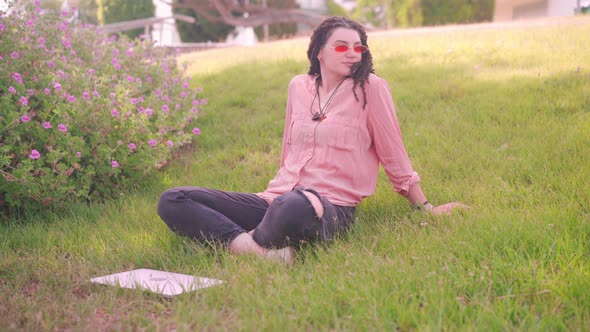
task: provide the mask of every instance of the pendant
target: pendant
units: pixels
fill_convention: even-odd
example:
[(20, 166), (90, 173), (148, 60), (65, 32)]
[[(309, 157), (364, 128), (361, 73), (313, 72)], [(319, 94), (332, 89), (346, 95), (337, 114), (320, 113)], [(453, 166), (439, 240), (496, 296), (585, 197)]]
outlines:
[(315, 112), (313, 115), (312, 120), (314, 121), (318, 121), (322, 119), (323, 119), (323, 117), (319, 112)]

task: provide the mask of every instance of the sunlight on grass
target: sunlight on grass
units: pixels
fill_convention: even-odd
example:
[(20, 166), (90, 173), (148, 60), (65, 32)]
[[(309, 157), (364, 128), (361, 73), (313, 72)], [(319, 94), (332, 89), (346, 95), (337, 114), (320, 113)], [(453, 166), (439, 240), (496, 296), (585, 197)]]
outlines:
[(253, 46), (234, 47), (210, 50), (199, 52), (179, 55), (178, 63), (187, 65), (187, 74), (190, 76), (208, 74), (213, 74), (237, 65), (249, 63), (258, 63), (291, 60), (302, 61), (307, 59), (305, 54), (307, 49), (308, 39), (304, 38), (291, 40), (263, 43)]

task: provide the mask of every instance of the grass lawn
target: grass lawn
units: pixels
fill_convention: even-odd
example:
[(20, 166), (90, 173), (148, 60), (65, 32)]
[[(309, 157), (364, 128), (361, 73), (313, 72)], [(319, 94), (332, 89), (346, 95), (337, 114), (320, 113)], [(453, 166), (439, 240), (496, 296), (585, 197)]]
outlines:
[[(172, 234), (156, 215), (156, 203), (160, 193), (168, 187), (191, 184), (235, 191), (260, 192), (276, 172), (279, 158), (287, 85), (292, 76), (307, 72), (306, 39), (270, 43), (251, 48), (227, 48), (180, 56), (186, 64), (194, 86), (203, 86), (202, 96), (209, 100), (197, 123), (202, 132), (194, 146), (151, 182), (108, 203), (71, 207), (58, 213), (33, 214), (0, 225), (0, 331), (222, 330), (303, 331), (482, 330), (588, 330), (590, 320), (590, 15), (530, 24), (484, 25), (371, 33), (369, 39), (377, 73), (389, 81), (397, 107), (404, 140), (429, 200), (435, 204), (456, 200), (472, 205), (472, 210), (437, 218), (412, 210), (404, 198), (395, 194), (382, 172), (375, 194), (360, 205), (352, 231), (331, 243), (303, 248), (294, 267), (286, 267), (252, 257), (238, 257)], [(226, 280), (226, 284), (170, 299), (146, 293), (91, 284), (89, 278), (136, 268), (152, 268)]]

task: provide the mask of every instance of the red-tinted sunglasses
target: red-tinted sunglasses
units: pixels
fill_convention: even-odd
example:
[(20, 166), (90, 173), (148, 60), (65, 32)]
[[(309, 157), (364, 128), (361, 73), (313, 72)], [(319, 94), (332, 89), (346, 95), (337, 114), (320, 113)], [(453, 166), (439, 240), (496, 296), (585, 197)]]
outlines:
[[(331, 46), (327, 45), (326, 46), (335, 50), (335, 51), (340, 53), (348, 51), (351, 48), (347, 45), (340, 44), (340, 45)], [(368, 47), (364, 45), (356, 45), (358, 46), (353, 46), (352, 49), (357, 53), (363, 53), (367, 51), (368, 51)]]

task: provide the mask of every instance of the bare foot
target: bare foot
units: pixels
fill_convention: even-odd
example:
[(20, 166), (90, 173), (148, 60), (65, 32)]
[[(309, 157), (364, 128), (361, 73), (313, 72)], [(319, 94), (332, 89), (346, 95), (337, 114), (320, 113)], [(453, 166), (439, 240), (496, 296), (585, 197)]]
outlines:
[(279, 249), (268, 249), (261, 246), (255, 242), (251, 235), (252, 231), (240, 234), (229, 245), (229, 249), (232, 254), (241, 255), (253, 254), (257, 256), (265, 258), (271, 261), (289, 264), (292, 264), (296, 256), (296, 251), (291, 247), (286, 247)]

